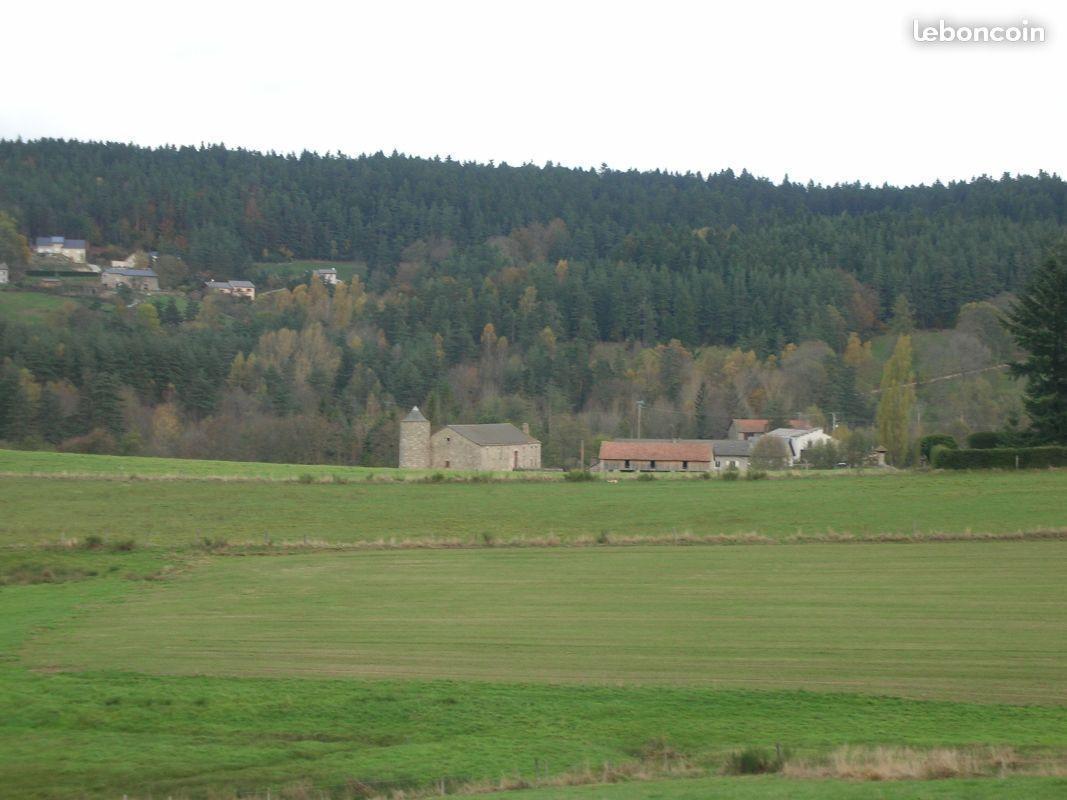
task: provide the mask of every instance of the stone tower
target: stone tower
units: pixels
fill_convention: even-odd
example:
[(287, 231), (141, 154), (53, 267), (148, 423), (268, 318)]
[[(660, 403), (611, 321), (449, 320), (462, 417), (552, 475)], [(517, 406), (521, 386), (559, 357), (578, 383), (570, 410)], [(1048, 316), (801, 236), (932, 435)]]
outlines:
[(404, 469), (428, 469), (431, 465), (430, 440), (431, 424), (415, 405), (410, 412), (400, 423), (399, 458), (399, 468)]

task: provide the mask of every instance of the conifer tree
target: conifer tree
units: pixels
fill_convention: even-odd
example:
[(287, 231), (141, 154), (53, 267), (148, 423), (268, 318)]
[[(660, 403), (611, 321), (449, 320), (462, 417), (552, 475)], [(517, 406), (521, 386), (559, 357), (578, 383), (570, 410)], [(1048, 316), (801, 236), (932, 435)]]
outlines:
[(1024, 360), (1013, 365), (1013, 374), (1027, 379), (1025, 402), (1033, 430), (1041, 441), (1067, 444), (1067, 242), (1062, 242), (1049, 257), (1038, 271), (1030, 285), (1010, 311), (1005, 324), (1017, 342), (1028, 354)]

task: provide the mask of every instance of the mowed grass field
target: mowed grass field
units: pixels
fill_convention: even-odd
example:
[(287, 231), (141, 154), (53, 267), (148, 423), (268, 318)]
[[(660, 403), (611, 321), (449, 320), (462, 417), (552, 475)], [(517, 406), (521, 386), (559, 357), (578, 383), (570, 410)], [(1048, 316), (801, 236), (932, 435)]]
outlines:
[[(1067, 528), (1067, 471), (853, 475), (787, 478), (763, 481), (673, 480), (573, 483), (550, 481), (432, 484), (402, 481), (301, 484), (288, 477), (295, 470), (313, 474), (313, 468), (289, 465), (234, 465), (212, 461), (202, 468), (214, 477), (263, 470), (278, 481), (238, 481), (185, 479), (121, 480), (122, 475), (151, 474), (151, 469), (174, 469), (167, 460), (84, 457), (67, 461), (57, 454), (15, 454), (7, 451), (0, 461), (0, 537), (1, 544), (27, 546), (95, 536), (132, 539), (140, 546), (181, 547), (209, 538), (231, 543), (302, 542), (352, 543), (445, 540), (460, 544), (530, 543), (702, 537), (854, 537), (1005, 534), (1057, 530)], [(85, 475), (87, 460), (111, 477), (22, 477), (18, 472), (42, 473), (38, 463), (74, 465), (65, 471)]]
[(41, 635), (23, 653), (28, 664), (47, 669), (126, 669), (144, 673), (433, 679), (626, 685), (664, 685), (825, 691), (993, 702), (1067, 704), (1067, 588), (1063, 581), (1067, 541), (704, 548), (526, 549), (374, 552), (276, 557), (217, 558), (170, 581), (149, 584), (125, 600)]
[[(204, 473), (175, 476), (173, 460), (88, 457), (74, 470), (61, 454), (0, 455), (0, 629), (0, 797), (261, 798), (336, 798), (458, 796), (529, 784), (547, 785), (498, 796), (524, 800), (555, 798), (969, 798), (1065, 796), (1067, 765), (1067, 540), (1056, 537), (983, 541), (976, 534), (1067, 529), (1067, 473), (902, 474), (748, 481), (417, 483), (383, 479), (303, 484), (294, 479), (314, 469), (298, 465), (203, 465)], [(773, 752), (780, 744), (797, 759), (831, 763), (840, 747), (948, 748), (962, 761), (981, 750), (979, 772), (933, 769), (944, 780), (871, 782), (721, 774), (731, 753), (750, 746)], [(902, 537), (906, 542), (834, 543), (846, 534)], [(734, 537), (726, 547), (677, 544), (688, 536)], [(234, 479), (234, 473), (267, 467), (279, 472)], [(935, 532), (959, 535), (959, 541), (922, 541)], [(436, 539), (438, 549), (406, 546)], [(361, 541), (368, 549), (332, 549)]]

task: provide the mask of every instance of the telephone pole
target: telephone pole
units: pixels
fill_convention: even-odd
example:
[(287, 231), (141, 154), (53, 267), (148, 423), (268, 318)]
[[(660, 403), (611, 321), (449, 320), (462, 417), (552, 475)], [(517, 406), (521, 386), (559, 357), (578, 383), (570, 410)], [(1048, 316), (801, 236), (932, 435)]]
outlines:
[(642, 411), (645, 405), (645, 400), (636, 400), (637, 412), (637, 439), (641, 439), (642, 415)]

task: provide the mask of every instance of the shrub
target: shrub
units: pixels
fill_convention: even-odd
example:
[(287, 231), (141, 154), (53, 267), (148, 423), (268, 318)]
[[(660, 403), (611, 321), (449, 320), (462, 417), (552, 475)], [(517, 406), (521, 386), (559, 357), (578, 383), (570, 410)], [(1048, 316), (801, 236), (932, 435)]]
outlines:
[(1001, 443), (1001, 437), (997, 432), (991, 431), (972, 432), (967, 438), (967, 444), (970, 449), (990, 449), (997, 448)]
[(305, 473), (299, 476), (298, 481), (301, 484), (312, 484), (315, 480), (313, 475)]
[(731, 481), (739, 480), (740, 472), (735, 465), (731, 464), (728, 468), (723, 471), (721, 475), (722, 480)]
[(955, 439), (951, 435), (945, 434), (930, 434), (920, 438), (918, 444), (920, 454), (928, 463), (931, 461), (933, 449), (938, 446), (942, 446), (952, 450), (958, 449), (958, 445)]
[(943, 446), (933, 448), (931, 460), (933, 466), (940, 469), (1038, 469), (1067, 466), (1067, 447), (1063, 446), (953, 450)]
[(729, 755), (724, 769), (728, 774), (739, 775), (763, 774), (781, 771), (784, 761), (784, 757), (780, 750), (773, 753), (762, 748), (748, 747), (743, 750), (734, 752)]
[(103, 546), (104, 542), (103, 538), (99, 535), (95, 534), (88, 534), (82, 542), (84, 548), (92, 550), (99, 549)]
[(638, 473), (637, 480), (642, 481), (652, 481), (656, 480), (656, 476), (654, 474), (646, 472)]
[(768, 478), (768, 473), (762, 469), (750, 468), (745, 474), (745, 478), (748, 480), (760, 480)]
[(439, 471), (434, 473), (429, 476), (428, 480), (433, 483), (437, 483), (444, 482), (446, 479), (445, 473)]
[(84, 436), (74, 437), (61, 442), (56, 449), (60, 452), (98, 454), (119, 454), (119, 447), (114, 437), (108, 432), (102, 429), (95, 429)]
[(786, 440), (778, 436), (761, 436), (752, 447), (751, 458), (752, 466), (767, 470), (783, 469), (789, 466), (789, 458), (790, 454), (789, 445)]
[(134, 550), (136, 546), (136, 541), (132, 538), (125, 539), (119, 540), (110, 543), (110, 549), (115, 552), (130, 552)]
[(332, 481), (334, 484), (338, 484), (342, 485), (350, 483), (349, 482), (348, 478), (340, 475), (334, 474), (332, 477)]
[(564, 474), (564, 480), (571, 482), (586, 482), (596, 480), (596, 476), (590, 470), (571, 470)]
[(843, 448), (834, 440), (816, 443), (803, 451), (803, 460), (815, 469), (832, 469), (845, 458)]

